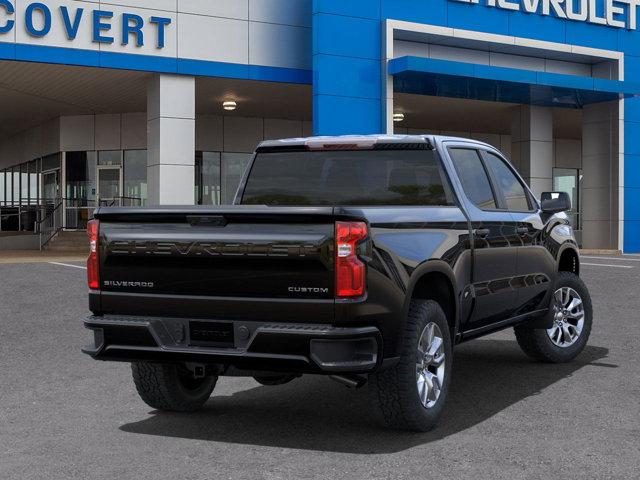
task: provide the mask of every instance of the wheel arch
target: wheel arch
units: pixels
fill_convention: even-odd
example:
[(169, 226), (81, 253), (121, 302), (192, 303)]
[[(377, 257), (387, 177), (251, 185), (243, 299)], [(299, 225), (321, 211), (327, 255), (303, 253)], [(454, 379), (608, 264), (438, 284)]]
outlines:
[(455, 342), (456, 335), (458, 330), (458, 320), (459, 316), (458, 295), (454, 273), (450, 266), (445, 262), (440, 260), (429, 260), (416, 269), (413, 274), (407, 291), (402, 320), (404, 324), (406, 320), (411, 301), (415, 299), (433, 300), (440, 304), (447, 318), (449, 324), (452, 342)]
[(560, 248), (557, 258), (557, 267), (558, 272), (564, 271), (573, 273), (579, 276), (580, 274), (580, 261), (579, 254), (576, 247), (572, 244), (566, 244)]

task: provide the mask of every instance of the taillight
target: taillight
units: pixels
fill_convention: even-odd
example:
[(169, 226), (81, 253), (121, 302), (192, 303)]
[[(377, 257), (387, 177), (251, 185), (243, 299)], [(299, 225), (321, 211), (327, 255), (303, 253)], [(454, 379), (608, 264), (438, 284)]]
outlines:
[(365, 223), (361, 222), (336, 222), (335, 227), (335, 261), (336, 283), (336, 297), (353, 297), (362, 296), (365, 291), (365, 266), (363, 262), (358, 259), (356, 252), (356, 244), (367, 237), (367, 228)]
[(99, 289), (99, 220), (90, 220), (87, 225), (87, 230), (89, 242), (89, 256), (87, 260), (87, 275), (89, 288), (95, 290)]

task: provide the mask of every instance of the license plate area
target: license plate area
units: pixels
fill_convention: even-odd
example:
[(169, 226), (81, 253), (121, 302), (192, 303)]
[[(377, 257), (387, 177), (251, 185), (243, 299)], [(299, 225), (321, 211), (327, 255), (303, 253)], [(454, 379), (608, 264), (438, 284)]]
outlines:
[(226, 348), (234, 347), (234, 328), (232, 322), (215, 322), (189, 321), (189, 344), (193, 346), (221, 347)]

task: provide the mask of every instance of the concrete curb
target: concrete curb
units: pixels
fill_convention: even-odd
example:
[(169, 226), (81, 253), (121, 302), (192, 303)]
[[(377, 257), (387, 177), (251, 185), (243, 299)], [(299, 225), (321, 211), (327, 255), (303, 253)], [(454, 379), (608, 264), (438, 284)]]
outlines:
[(76, 253), (72, 253), (66, 254), (58, 252), (53, 252), (43, 251), (45, 252), (26, 250), (4, 250), (0, 252), (0, 264), (40, 263), (55, 262), (82, 262), (86, 260), (87, 256), (86, 254), (81, 255)]
[(618, 256), (622, 255), (622, 251), (618, 250), (606, 249), (580, 249), (579, 253), (582, 255), (610, 255)]

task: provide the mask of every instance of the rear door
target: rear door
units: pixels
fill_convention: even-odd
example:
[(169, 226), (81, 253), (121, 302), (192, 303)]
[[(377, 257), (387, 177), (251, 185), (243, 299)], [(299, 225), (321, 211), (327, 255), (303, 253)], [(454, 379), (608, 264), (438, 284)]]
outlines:
[(471, 315), (463, 326), (463, 330), (473, 330), (482, 328), (511, 317), (516, 307), (517, 295), (511, 286), (512, 280), (516, 275), (517, 242), (516, 223), (505, 207), (502, 199), (492, 183), (478, 147), (469, 143), (454, 143), (446, 142), (446, 146), (459, 180), (458, 186), (462, 192), (461, 198), (470, 217), (474, 255), (473, 277), (472, 281), (475, 305)]
[(518, 295), (515, 314), (523, 314), (546, 307), (546, 295), (556, 270), (556, 263), (548, 248), (545, 247), (544, 224), (538, 204), (518, 175), (505, 159), (494, 151), (486, 150), (482, 152), (488, 169), (498, 189), (505, 200), (507, 208), (516, 223), (516, 232), (518, 236), (519, 245), (517, 249), (517, 276), (512, 284)]

